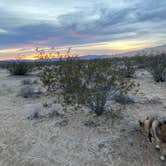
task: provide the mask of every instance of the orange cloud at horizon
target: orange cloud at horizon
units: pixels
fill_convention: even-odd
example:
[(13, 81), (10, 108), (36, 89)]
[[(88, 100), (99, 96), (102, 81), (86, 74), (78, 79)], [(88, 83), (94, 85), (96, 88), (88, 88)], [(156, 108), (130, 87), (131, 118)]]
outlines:
[[(59, 54), (61, 55), (55, 54), (48, 54), (46, 53), (44, 54), (40, 56), (41, 55), (32, 54), (22, 55), (14, 56), (10, 55), (12, 56), (6, 56), (0, 57), (0, 61), (11, 60), (34, 60), (41, 59), (56, 58), (63, 58), (67, 56), (67, 54)], [(70, 56), (75, 56), (74, 54), (70, 54)]]

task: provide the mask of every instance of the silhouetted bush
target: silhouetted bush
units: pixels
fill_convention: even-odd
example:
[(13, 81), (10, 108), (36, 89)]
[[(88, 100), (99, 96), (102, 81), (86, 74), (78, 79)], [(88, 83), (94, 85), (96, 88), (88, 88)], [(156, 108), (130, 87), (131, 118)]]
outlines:
[(27, 62), (20, 61), (17, 61), (9, 63), (7, 68), (11, 75), (25, 75), (29, 72), (30, 72), (32, 68), (30, 66)]

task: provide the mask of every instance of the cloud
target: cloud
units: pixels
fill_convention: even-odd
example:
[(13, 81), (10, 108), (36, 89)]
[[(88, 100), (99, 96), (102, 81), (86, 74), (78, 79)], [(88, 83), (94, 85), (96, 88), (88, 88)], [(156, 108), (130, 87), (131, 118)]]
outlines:
[[(1, 22), (0, 29), (0, 47), (3, 48), (19, 46), (19, 47), (28, 45), (35, 46), (39, 45), (44, 46), (50, 46), (54, 45), (56, 46), (76, 44), (95, 43), (131, 39), (135, 39), (151, 37), (155, 40), (154, 35), (157, 43), (160, 37), (163, 43), (164, 39), (160, 36), (165, 36), (166, 32), (165, 28), (166, 22), (165, 18), (166, 8), (166, 1), (162, 0), (158, 1), (154, 0), (133, 0), (132, 2), (128, 0), (120, 0), (116, 2), (112, 0), (92, 1), (77, 1), (72, 0), (73, 4), (66, 0), (63, 0), (59, 3), (52, 0), (48, 1), (48, 3), (44, 2), (41, 3), (37, 0), (25, 2), (21, 2), (19, 8), (18, 0), (3, 0), (0, 3), (0, 18)], [(7, 7), (9, 2), (14, 4), (12, 9)]]
[(8, 31), (4, 29), (1, 29), (0, 27), (0, 34), (4, 35), (2, 34), (8, 34)]

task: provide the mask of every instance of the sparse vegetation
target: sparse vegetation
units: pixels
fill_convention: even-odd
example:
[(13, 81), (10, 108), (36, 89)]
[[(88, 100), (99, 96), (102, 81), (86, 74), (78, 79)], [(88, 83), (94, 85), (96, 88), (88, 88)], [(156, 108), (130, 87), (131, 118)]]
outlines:
[(132, 78), (134, 75), (135, 71), (135, 67), (133, 62), (132, 59), (131, 59), (127, 57), (126, 57), (122, 59), (124, 60), (123, 61), (124, 63), (122, 67), (122, 76), (129, 78)]
[(18, 60), (19, 61), (10, 62), (7, 67), (7, 68), (11, 75), (26, 75), (29, 71), (30, 73), (31, 69), (30, 65), (26, 62)]
[(49, 67), (45, 66), (42, 71), (43, 72), (40, 72), (39, 76), (41, 81), (43, 84), (47, 89), (47, 91), (50, 91), (48, 92), (55, 90), (55, 86), (56, 78), (55, 74), (57, 73), (53, 72), (53, 68), (51, 67)]
[(152, 73), (153, 77), (156, 82), (162, 82), (166, 81), (166, 54), (163, 53), (163, 54), (158, 55), (150, 57), (152, 59), (148, 59), (150, 60), (149, 65), (150, 72)]
[(114, 97), (114, 100), (119, 103), (125, 105), (126, 104), (130, 104), (135, 103), (134, 99), (129, 96), (128, 95), (119, 93), (120, 94), (116, 94)]
[(49, 91), (56, 93), (58, 93), (63, 96), (64, 102), (68, 104), (81, 104), (85, 105), (93, 110), (97, 115), (101, 115), (102, 113), (106, 111), (105, 105), (109, 97), (110, 91), (114, 92), (112, 95), (116, 94), (117, 91), (119, 91), (123, 94), (126, 94), (135, 84), (127, 77), (130, 75), (123, 75), (124, 67), (113, 66), (107, 59), (99, 60), (95, 59), (97, 60), (82, 61), (77, 58), (68, 58), (63, 60), (55, 67), (52, 66), (51, 68), (45, 67), (41, 73), (40, 78), (44, 86), (46, 86)]

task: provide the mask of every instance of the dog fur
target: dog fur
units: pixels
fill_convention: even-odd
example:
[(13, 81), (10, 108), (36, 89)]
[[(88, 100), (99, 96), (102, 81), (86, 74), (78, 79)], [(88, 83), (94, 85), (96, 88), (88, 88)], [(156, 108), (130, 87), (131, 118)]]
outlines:
[(139, 124), (143, 133), (148, 137), (150, 142), (152, 142), (152, 137), (154, 140), (155, 146), (160, 149), (160, 158), (161, 160), (165, 160), (164, 151), (166, 147), (166, 121), (162, 122), (155, 118), (151, 118), (147, 117), (145, 120), (141, 121), (139, 119)]

